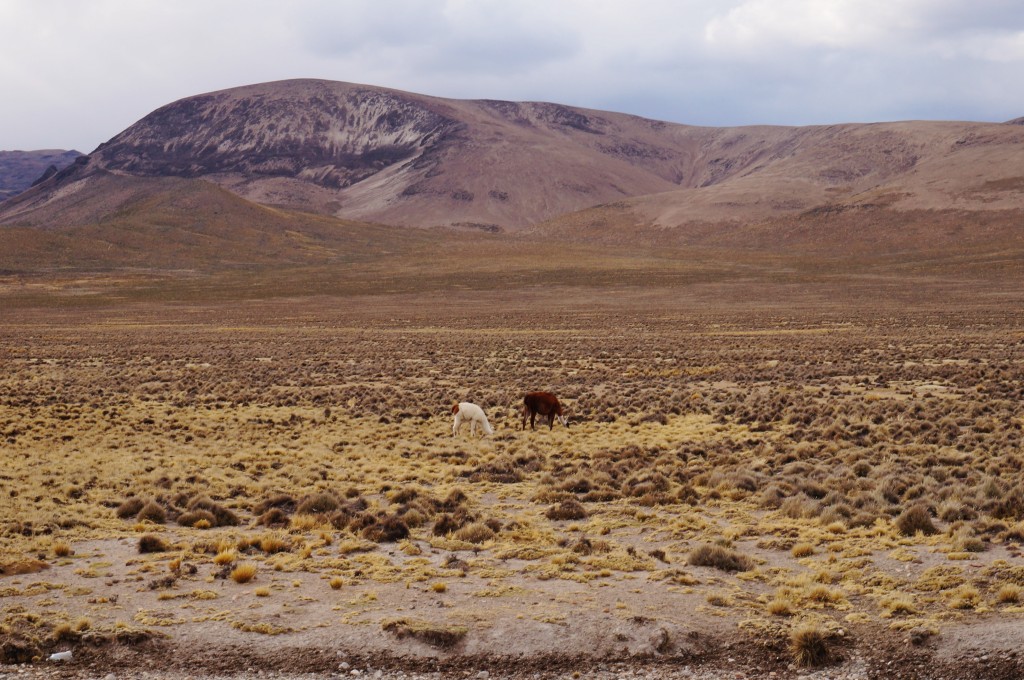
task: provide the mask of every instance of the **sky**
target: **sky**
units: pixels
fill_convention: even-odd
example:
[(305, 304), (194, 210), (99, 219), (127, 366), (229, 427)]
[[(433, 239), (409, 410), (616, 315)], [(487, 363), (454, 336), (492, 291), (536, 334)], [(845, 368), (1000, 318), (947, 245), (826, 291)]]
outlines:
[(317, 78), (382, 86), (440, 97), (554, 102), (694, 125), (723, 126), (758, 124), (799, 125), (922, 119), (1001, 122), (1024, 115), (1024, 5), (1015, 0), (0, 0), (0, 150), (60, 148), (89, 152), (158, 107), (184, 97), (237, 86), (293, 78)]

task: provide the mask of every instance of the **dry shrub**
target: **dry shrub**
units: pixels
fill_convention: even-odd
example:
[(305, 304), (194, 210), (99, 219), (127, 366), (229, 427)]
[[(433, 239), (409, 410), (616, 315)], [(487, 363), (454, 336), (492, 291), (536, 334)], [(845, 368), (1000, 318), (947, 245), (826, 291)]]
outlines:
[(136, 520), (141, 521), (148, 521), (157, 524), (163, 524), (166, 520), (166, 511), (157, 503), (151, 500), (143, 505), (136, 515)]
[(932, 522), (931, 517), (926, 506), (918, 504), (907, 509), (900, 514), (896, 521), (896, 526), (899, 532), (905, 536), (912, 536), (919, 532), (929, 536), (938, 533), (938, 531)]
[(400, 515), (402, 519), (408, 527), (413, 528), (421, 526), (427, 523), (428, 519), (427, 515), (419, 509), (415, 507), (401, 509)]
[(396, 542), (409, 537), (409, 526), (399, 517), (393, 516), (387, 516), (362, 529), (362, 536), (368, 540), (379, 543), (384, 542)]
[(278, 507), (273, 507), (261, 514), (257, 521), (258, 525), (270, 527), (277, 526), (287, 526), (290, 522), (289, 516), (285, 511)]
[(573, 498), (552, 506), (545, 512), (545, 516), (549, 519), (554, 521), (577, 520), (586, 518), (588, 514), (584, 506)]
[(460, 506), (468, 500), (468, 496), (459, 488), (454, 488), (441, 503), (441, 509), (447, 512), (453, 512)]
[(195, 510), (183, 513), (178, 517), (177, 522), (180, 526), (187, 527), (196, 527), (200, 522), (204, 522), (207, 528), (216, 524), (215, 516), (210, 512), (206, 510)]
[(305, 497), (296, 508), (296, 513), (301, 514), (326, 514), (334, 512), (341, 506), (341, 502), (333, 493), (327, 492), (323, 492)]
[(486, 523), (472, 522), (460, 528), (454, 532), (453, 537), (458, 540), (476, 544), (483, 543), (494, 538), (495, 533)]
[(794, 660), (798, 666), (805, 667), (821, 666), (828, 662), (831, 656), (828, 644), (828, 634), (817, 626), (809, 624), (798, 627), (790, 634), (790, 647)]
[(441, 515), (436, 519), (432, 532), (434, 536), (444, 536), (453, 533), (467, 523), (466, 518), (461, 513), (453, 514), (446, 514)]
[(73, 550), (69, 544), (65, 542), (61, 541), (53, 544), (53, 551), (55, 556), (60, 557), (67, 557), (73, 554)]
[(138, 550), (139, 553), (150, 553), (165, 552), (170, 549), (168, 544), (161, 537), (151, 534), (146, 534), (139, 539)]
[(125, 500), (117, 506), (115, 513), (118, 518), (123, 519), (128, 519), (137, 516), (146, 503), (140, 498), (136, 497), (132, 497)]
[(625, 496), (639, 497), (651, 494), (659, 494), (667, 492), (670, 487), (670, 482), (665, 476), (658, 472), (642, 471), (629, 477), (622, 485), (621, 491)]
[(231, 511), (207, 497), (202, 496), (194, 499), (188, 504), (188, 510), (192, 512), (207, 512), (212, 516), (212, 520), (208, 519), (213, 526), (234, 526), (238, 525), (239, 521), (238, 517)]
[(253, 512), (257, 515), (261, 515), (273, 508), (279, 509), (283, 512), (294, 512), (296, 507), (296, 501), (291, 495), (284, 493), (279, 493), (265, 499), (255, 506)]
[(784, 516), (791, 519), (799, 519), (803, 518), (809, 514), (809, 504), (802, 498), (795, 496), (791, 496), (781, 503), (778, 511)]
[(690, 552), (688, 556), (688, 563), (693, 566), (706, 566), (729, 572), (749, 571), (754, 565), (753, 560), (746, 556), (723, 546), (710, 544), (703, 544)]

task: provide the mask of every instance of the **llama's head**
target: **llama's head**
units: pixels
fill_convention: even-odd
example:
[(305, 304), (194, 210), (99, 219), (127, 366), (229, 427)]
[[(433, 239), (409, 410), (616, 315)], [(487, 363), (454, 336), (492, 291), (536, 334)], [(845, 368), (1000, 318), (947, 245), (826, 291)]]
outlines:
[(563, 415), (558, 415), (557, 417), (558, 419), (564, 427), (568, 427), (567, 417)]

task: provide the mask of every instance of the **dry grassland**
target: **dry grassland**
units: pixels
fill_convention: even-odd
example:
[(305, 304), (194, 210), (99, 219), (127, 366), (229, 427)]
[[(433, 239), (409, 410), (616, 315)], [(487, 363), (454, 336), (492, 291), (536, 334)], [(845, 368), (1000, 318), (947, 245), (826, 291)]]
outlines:
[[(979, 643), (1009, 665), (1020, 661), (1000, 626), (1020, 625), (1024, 606), (1023, 337), (1015, 315), (983, 308), (899, 313), (713, 311), (545, 308), (527, 301), (500, 307), (426, 297), (387, 302), (306, 300), (141, 311), (28, 309), (13, 313), (0, 330), (0, 563), (0, 633), (7, 661), (26, 660), (72, 645), (165, 637), (178, 644), (296, 646), (421, 657), (510, 654), (696, 658), (751, 641), (765, 667), (813, 665), (870, 653), (880, 630), (891, 658), (915, 658), (959, 630), (990, 631)], [(554, 390), (565, 403), (571, 427), (519, 431), (518, 410), (523, 391)], [(483, 405), (497, 432), (487, 439), (452, 438), (450, 404), (462, 399)]]

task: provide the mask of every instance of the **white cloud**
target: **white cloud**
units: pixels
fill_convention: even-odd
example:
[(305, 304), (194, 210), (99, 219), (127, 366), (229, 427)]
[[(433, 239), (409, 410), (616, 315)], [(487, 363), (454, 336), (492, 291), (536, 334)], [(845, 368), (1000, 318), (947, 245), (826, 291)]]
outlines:
[(0, 148), (76, 147), (87, 152), (157, 107), (182, 97), (217, 89), (284, 78), (311, 77), (360, 82), (449, 97), (548, 100), (698, 124), (793, 123), (947, 117), (1003, 120), (1024, 114), (1024, 89), (1018, 86), (1024, 59), (1024, 17), (1017, 0), (754, 0), (291, 0), (3, 0), (0, 5)]
[(917, 7), (923, 3), (893, 0), (748, 0), (709, 21), (703, 34), (712, 48), (737, 50), (748, 55), (761, 55), (766, 49), (820, 47), (840, 49), (872, 48), (914, 27)]

